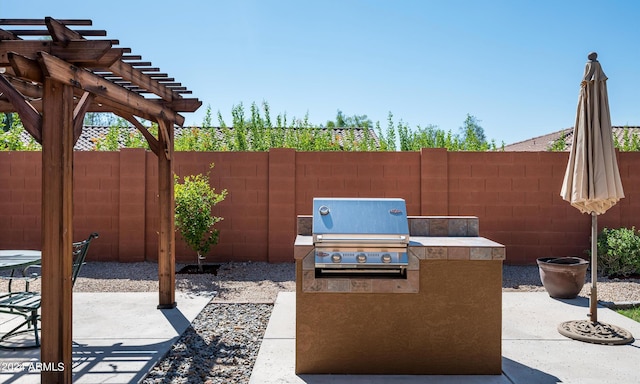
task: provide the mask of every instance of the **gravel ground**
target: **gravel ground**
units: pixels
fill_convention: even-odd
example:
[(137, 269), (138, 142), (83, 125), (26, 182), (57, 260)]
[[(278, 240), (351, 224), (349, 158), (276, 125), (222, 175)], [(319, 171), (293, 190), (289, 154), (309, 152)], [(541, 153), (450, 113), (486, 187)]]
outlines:
[[(273, 303), (279, 291), (295, 291), (295, 267), (293, 263), (272, 264), (256, 262), (242, 262), (240, 263), (222, 263), (216, 276), (208, 275), (176, 274), (176, 288), (180, 291), (213, 296), (212, 302), (234, 302)], [(74, 287), (74, 292), (154, 292), (158, 290), (157, 264), (148, 262), (134, 263), (89, 262), (82, 269)], [(605, 302), (640, 302), (640, 279), (618, 280), (599, 276), (598, 281), (598, 299)], [(540, 280), (537, 266), (512, 266), (504, 265), (503, 270), (503, 291), (545, 291)], [(579, 296), (589, 297), (590, 286), (590, 273), (587, 273), (587, 281)], [(40, 281), (36, 280), (31, 283), (31, 290), (39, 290)], [(0, 281), (0, 292), (6, 291), (6, 281)], [(175, 271), (179, 271), (184, 265), (178, 264)], [(0, 271), (0, 276), (7, 275), (7, 271)]]
[[(221, 264), (217, 275), (177, 274), (176, 279), (177, 290), (190, 293), (212, 295), (212, 299), (163, 359), (154, 366), (142, 383), (146, 384), (159, 383), (248, 383), (249, 379), (278, 291), (295, 291), (295, 268), (293, 263), (276, 264), (243, 262)], [(74, 287), (75, 292), (153, 292), (158, 290), (157, 273), (157, 263), (116, 263), (90, 262), (84, 266)], [(621, 280), (598, 277), (598, 299), (604, 302), (640, 302), (640, 280)], [(530, 291), (544, 291), (539, 276), (537, 266), (503, 266), (503, 291), (525, 292)], [(589, 297), (590, 274), (580, 296)], [(31, 282), (31, 289), (39, 290), (39, 280)], [(0, 281), (0, 292), (6, 291), (6, 281)], [(183, 265), (176, 265), (176, 271), (180, 270)]]
[[(598, 276), (597, 285), (598, 300), (604, 304), (610, 303), (611, 304), (640, 303), (640, 279), (610, 279), (603, 276)], [(530, 291), (545, 291), (540, 279), (537, 266), (509, 266), (505, 265), (503, 268), (503, 291), (525, 292)], [(586, 282), (579, 294), (582, 297), (589, 298), (591, 287), (591, 274), (589, 269), (587, 275)]]
[(272, 304), (263, 304), (247, 303), (243, 304), (223, 303), (208, 304), (187, 330), (173, 346), (166, 356), (154, 366), (142, 383), (146, 384), (157, 383), (248, 383), (272, 309)]

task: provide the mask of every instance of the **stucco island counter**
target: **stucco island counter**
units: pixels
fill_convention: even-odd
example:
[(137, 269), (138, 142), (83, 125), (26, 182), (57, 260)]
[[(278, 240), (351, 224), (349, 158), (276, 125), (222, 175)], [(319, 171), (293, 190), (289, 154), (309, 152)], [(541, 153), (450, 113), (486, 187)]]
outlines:
[(409, 216), (410, 240), (408, 249), (409, 263), (405, 278), (365, 277), (316, 277), (311, 223), (310, 216), (298, 216), (298, 237), (294, 245), (296, 265), (296, 374), (480, 374), (501, 375), (502, 283), (502, 264), (505, 257), (505, 246), (479, 236), (478, 217)]

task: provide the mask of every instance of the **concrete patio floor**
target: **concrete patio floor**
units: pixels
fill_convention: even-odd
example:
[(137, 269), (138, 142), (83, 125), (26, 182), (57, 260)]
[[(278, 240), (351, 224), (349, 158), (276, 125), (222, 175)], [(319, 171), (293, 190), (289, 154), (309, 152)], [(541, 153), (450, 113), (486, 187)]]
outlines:
[[(172, 309), (157, 310), (158, 292), (129, 292), (127, 293), (73, 293), (73, 339), (72, 366), (74, 383), (137, 383), (160, 360), (206, 305), (212, 297), (188, 295), (178, 292), (176, 296), (177, 307)], [(37, 368), (33, 364), (40, 361), (40, 348), (12, 349), (0, 348), (0, 383), (40, 383), (40, 372), (30, 372), (28, 368)], [(9, 315), (0, 314), (0, 334), (8, 331), (12, 322)], [(16, 363), (24, 365), (25, 369), (9, 370), (16, 367)]]
[(604, 307), (599, 307), (598, 313), (599, 321), (621, 327), (631, 332), (636, 338), (633, 344), (621, 346), (598, 345), (568, 339), (557, 332), (557, 325), (565, 321), (586, 319), (589, 308), (588, 300), (581, 298), (569, 300), (554, 300), (544, 292), (504, 292), (503, 297), (502, 356), (502, 375), (476, 376), (451, 375), (447, 376), (393, 375), (298, 375), (294, 374), (295, 362), (295, 293), (279, 293), (249, 384), (289, 383), (294, 384), (335, 384), (352, 383), (369, 384), (404, 383), (483, 384), (551, 384), (558, 383), (601, 384), (605, 383), (628, 384), (640, 382), (639, 364), (640, 360), (640, 324)]
[[(521, 293), (503, 292), (502, 375), (488, 376), (414, 376), (404, 375), (382, 376), (356, 375), (294, 375), (295, 336), (295, 292), (279, 293), (250, 381), (251, 384), (288, 383), (302, 384), (385, 383), (503, 384), (602, 383), (639, 383), (640, 340), (625, 346), (608, 346), (591, 344), (568, 339), (558, 333), (555, 327), (563, 321), (584, 319), (588, 310), (587, 299), (553, 300), (545, 292)], [(73, 373), (75, 383), (137, 383), (169, 349), (209, 301), (209, 297), (177, 294), (178, 307), (170, 310), (157, 310), (157, 293), (74, 293), (74, 324)], [(39, 349), (16, 350), (0, 349), (0, 368), (12, 363), (39, 362)], [(640, 324), (601, 306), (598, 313), (600, 321), (620, 326), (631, 332), (636, 338), (640, 338)], [(0, 383), (40, 383), (40, 374), (26, 371), (11, 372), (4, 369), (0, 371)], [(10, 329), (3, 314), (0, 318), (0, 333)]]

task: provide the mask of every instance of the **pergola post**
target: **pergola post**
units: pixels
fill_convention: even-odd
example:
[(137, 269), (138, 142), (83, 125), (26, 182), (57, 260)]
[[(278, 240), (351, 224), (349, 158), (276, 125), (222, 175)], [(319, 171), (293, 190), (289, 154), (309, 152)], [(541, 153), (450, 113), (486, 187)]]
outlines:
[(158, 151), (158, 177), (159, 205), (160, 211), (158, 261), (159, 295), (159, 309), (172, 308), (176, 306), (175, 297), (175, 241), (174, 218), (174, 198), (173, 143), (173, 125), (170, 121), (158, 120), (159, 127), (158, 140), (163, 150)]
[(41, 370), (41, 383), (72, 383), (72, 269), (73, 201), (73, 147), (74, 143), (73, 122), (74, 99), (72, 87), (45, 77), (43, 85), (42, 166), (42, 281), (41, 361), (49, 368)]

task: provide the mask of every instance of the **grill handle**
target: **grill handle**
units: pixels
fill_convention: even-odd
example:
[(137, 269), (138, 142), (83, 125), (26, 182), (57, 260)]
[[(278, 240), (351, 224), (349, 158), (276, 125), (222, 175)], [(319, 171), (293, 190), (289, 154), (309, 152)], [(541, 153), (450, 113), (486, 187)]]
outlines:
[(378, 238), (374, 237), (333, 237), (325, 235), (317, 235), (317, 241), (348, 242), (387, 242), (397, 240), (402, 242), (406, 242), (409, 238), (407, 236), (401, 235), (396, 238), (388, 237), (382, 237)]

